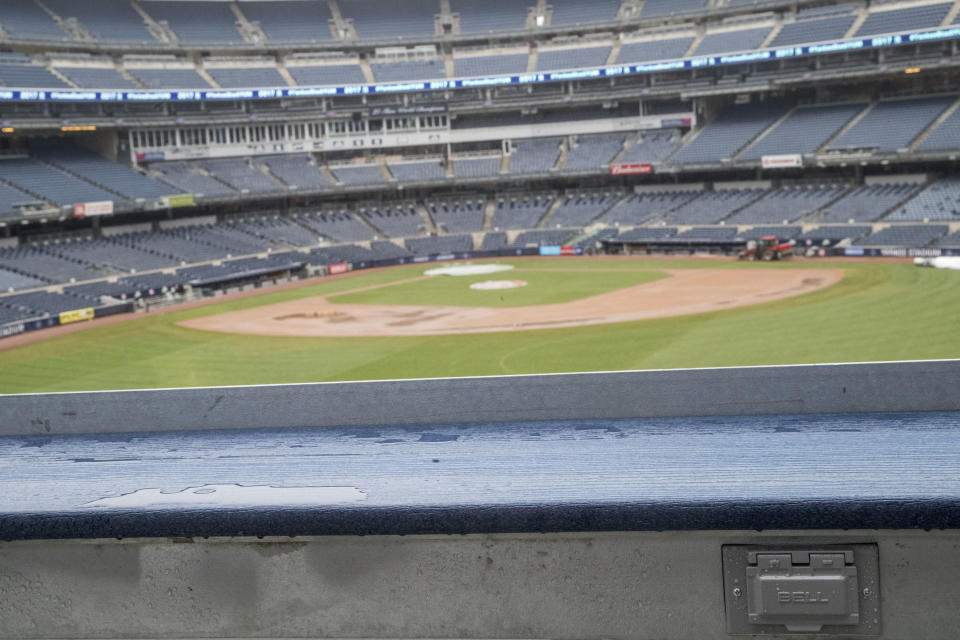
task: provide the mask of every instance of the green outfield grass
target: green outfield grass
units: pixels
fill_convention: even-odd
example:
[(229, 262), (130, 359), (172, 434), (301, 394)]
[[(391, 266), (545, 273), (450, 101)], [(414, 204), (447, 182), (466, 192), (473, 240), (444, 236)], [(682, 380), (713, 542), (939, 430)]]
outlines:
[[(673, 268), (798, 269), (828, 267), (846, 269), (844, 281), (820, 291), (784, 300), (723, 311), (671, 318), (579, 328), (455, 336), (351, 339), (262, 337), (222, 334), (186, 329), (175, 325), (181, 320), (320, 294), (329, 294), (412, 278), (429, 268), (422, 265), (365, 273), (295, 289), (96, 328), (0, 353), (0, 393), (266, 383), (631, 369), (942, 358), (960, 358), (960, 272), (916, 268), (911, 265), (863, 262), (758, 264), (559, 258), (519, 260), (514, 263), (521, 269), (556, 269), (564, 280), (578, 275), (565, 272), (574, 267), (585, 272), (604, 270), (597, 283), (634, 284)], [(401, 285), (376, 290), (378, 296), (401, 294), (405, 302), (418, 304)], [(535, 272), (519, 271), (482, 278), (533, 280)]]

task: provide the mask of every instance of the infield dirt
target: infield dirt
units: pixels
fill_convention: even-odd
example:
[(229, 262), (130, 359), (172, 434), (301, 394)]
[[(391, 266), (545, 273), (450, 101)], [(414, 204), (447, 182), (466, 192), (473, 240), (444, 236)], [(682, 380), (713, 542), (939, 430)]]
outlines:
[[(769, 270), (706, 269), (686, 270), (667, 270), (668, 278), (564, 303), (505, 308), (358, 304), (336, 304), (321, 296), (308, 298), (188, 320), (177, 324), (188, 328), (226, 333), (273, 336), (322, 337), (422, 336), (544, 329), (625, 322), (715, 311), (776, 300), (812, 292), (839, 282), (843, 277), (843, 269)], [(393, 282), (381, 286), (391, 286), (399, 283)]]

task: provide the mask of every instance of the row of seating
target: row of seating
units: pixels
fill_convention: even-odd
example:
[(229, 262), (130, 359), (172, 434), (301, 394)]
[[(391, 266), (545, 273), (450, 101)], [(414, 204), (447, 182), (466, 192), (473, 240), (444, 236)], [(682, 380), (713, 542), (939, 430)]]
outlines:
[[(385, 164), (337, 165), (326, 167), (308, 154), (149, 163), (146, 174), (59, 139), (32, 143), (29, 157), (8, 157), (0, 160), (0, 215), (15, 216), (31, 208), (110, 200), (120, 204), (184, 193), (210, 198), (253, 193), (276, 193), (294, 190), (316, 190), (389, 184), (488, 178), (504, 175), (607, 173), (611, 162), (630, 163), (708, 164), (732, 158), (733, 162), (756, 162), (761, 156), (777, 153), (803, 153), (827, 140), (824, 153), (866, 153), (895, 147), (909, 137), (922, 141), (915, 152), (922, 153), (926, 141), (946, 139), (952, 127), (957, 126), (956, 96), (884, 100), (864, 108), (862, 104), (795, 107), (792, 111), (779, 104), (749, 105), (723, 111), (702, 130), (692, 132), (683, 144), (677, 131), (664, 130), (634, 134), (603, 134), (515, 140), (508, 162), (498, 153), (455, 156), (447, 168), (441, 159), (391, 160)], [(868, 188), (864, 193), (864, 211), (852, 211), (850, 207), (830, 214), (838, 220), (876, 220), (897, 203), (907, 201), (917, 190), (890, 191), (879, 203)], [(703, 207), (703, 216), (740, 209), (739, 201), (726, 193), (719, 208)], [(684, 212), (692, 224), (703, 220), (696, 211)], [(924, 218), (950, 215), (928, 211)]]
[[(166, 42), (172, 36), (185, 45), (268, 43), (321, 43), (356, 37), (365, 40), (393, 41), (434, 36), (445, 31), (439, 24), (446, 22), (463, 34), (518, 32), (528, 28), (530, 13), (537, 13), (537, 3), (511, 0), (490, 0), (480, 4), (465, 0), (451, 0), (447, 17), (442, 19), (443, 6), (439, 0), (411, 0), (388, 2), (374, 0), (242, 0), (236, 2), (161, 0), (143, 0), (136, 6), (127, 0), (100, 0), (88, 6), (69, 0), (44, 0), (45, 12), (35, 0), (6, 0), (0, 6), (0, 26), (13, 37), (34, 40), (66, 41), (78, 38), (109, 42), (144, 43)], [(862, 4), (850, 2), (825, 11), (814, 9), (787, 16), (788, 21), (772, 41), (772, 46), (787, 46), (803, 38), (813, 41), (850, 36), (864, 36), (941, 26), (945, 20), (953, 3), (945, 2), (916, 6), (893, 3), (875, 4), (860, 25), (850, 34), (859, 12), (866, 10)], [(621, 15), (638, 19), (671, 17), (708, 10), (708, 0), (646, 0), (635, 16), (631, 4), (623, 8), (621, 0), (597, 0), (586, 5), (575, 0), (551, 0), (548, 12), (542, 14), (542, 24), (562, 27), (614, 22)], [(751, 48), (765, 41), (773, 26), (742, 29), (729, 45)], [(715, 34), (698, 53), (705, 55), (723, 47), (728, 36)]]

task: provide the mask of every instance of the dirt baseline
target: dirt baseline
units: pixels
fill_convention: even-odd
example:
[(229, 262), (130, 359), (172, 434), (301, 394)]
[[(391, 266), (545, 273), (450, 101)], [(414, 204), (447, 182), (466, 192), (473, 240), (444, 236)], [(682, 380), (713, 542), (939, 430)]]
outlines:
[(297, 300), (184, 321), (178, 324), (188, 328), (226, 333), (272, 336), (325, 337), (418, 336), (529, 330), (581, 326), (632, 321), (713, 311), (766, 302), (811, 292), (834, 284), (843, 278), (843, 269), (793, 270), (731, 270), (697, 269), (693, 270), (665, 270), (671, 277), (566, 303), (506, 308), (353, 304), (334, 304), (322, 296)]

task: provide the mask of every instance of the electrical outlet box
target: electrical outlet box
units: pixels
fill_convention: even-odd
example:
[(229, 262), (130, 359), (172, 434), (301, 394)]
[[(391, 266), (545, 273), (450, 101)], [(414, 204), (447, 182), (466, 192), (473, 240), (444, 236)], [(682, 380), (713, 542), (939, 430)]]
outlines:
[(880, 620), (877, 546), (872, 544), (853, 544), (839, 546), (827, 545), (762, 547), (747, 545), (724, 545), (722, 549), (727, 627), (727, 632), (733, 634), (842, 634), (846, 636), (875, 636), (880, 634)]

